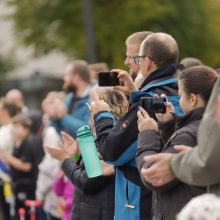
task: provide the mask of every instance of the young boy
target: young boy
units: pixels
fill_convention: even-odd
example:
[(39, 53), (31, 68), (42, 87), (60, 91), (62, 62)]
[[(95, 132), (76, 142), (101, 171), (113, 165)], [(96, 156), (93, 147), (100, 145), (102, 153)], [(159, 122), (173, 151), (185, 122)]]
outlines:
[(25, 116), (20, 114), (13, 118), (12, 123), (13, 124), (12, 129), (12, 135), (14, 143), (14, 146), (12, 154), (6, 152), (2, 152), (0, 156), (3, 160), (9, 166), (12, 183), (13, 191), (16, 199), (15, 204), (16, 202), (16, 214), (20, 207), (24, 207), (23, 202), (26, 198), (30, 199), (34, 199), (34, 195), (35, 193), (33, 189), (33, 171), (32, 166), (33, 157), (32, 159), (31, 149), (28, 142), (28, 138), (30, 130), (31, 124), (31, 120)]

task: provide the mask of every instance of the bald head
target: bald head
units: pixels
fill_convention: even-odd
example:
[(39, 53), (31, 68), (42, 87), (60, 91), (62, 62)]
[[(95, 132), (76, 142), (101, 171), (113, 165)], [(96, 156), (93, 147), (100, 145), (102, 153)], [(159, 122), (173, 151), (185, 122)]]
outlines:
[(171, 64), (176, 63), (178, 62), (179, 54), (179, 49), (177, 43), (174, 38), (170, 35), (165, 33), (154, 33), (150, 35), (142, 42), (140, 50), (140, 54), (142, 54), (151, 57), (157, 67), (159, 67)]
[(24, 102), (23, 95), (21, 91), (17, 89), (11, 89), (13, 90), (9, 90), (6, 95), (5, 98), (6, 102), (15, 104), (18, 108), (22, 109), (23, 105), (24, 107)]

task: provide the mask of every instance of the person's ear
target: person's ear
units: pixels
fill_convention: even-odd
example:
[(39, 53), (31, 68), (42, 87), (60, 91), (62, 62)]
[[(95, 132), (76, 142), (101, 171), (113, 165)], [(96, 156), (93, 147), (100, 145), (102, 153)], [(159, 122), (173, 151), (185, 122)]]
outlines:
[(151, 70), (153, 66), (153, 64), (154, 64), (152, 60), (147, 57), (146, 59), (147, 65), (147, 71)]
[(147, 68), (149, 72), (150, 69), (150, 71), (154, 70), (158, 68), (155, 64), (153, 60), (147, 57), (147, 64), (148, 62)]
[(190, 98), (191, 107), (196, 107), (198, 103), (198, 96), (195, 94), (191, 93)]

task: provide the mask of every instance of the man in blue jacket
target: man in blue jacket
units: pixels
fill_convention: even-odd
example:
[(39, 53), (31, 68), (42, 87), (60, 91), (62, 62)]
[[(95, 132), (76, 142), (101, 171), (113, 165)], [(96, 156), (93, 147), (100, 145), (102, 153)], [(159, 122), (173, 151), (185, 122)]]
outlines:
[(134, 57), (134, 61), (140, 66), (140, 71), (144, 79), (139, 92), (132, 79), (127, 72), (117, 69), (119, 79), (124, 82), (124, 86), (116, 87), (130, 95), (130, 109), (116, 124), (112, 113), (108, 111), (109, 107), (104, 101), (97, 98), (91, 104), (92, 114), (94, 118), (97, 136), (97, 145), (104, 160), (116, 166), (115, 211), (115, 220), (140, 220), (144, 219), (147, 220), (151, 219), (151, 192), (145, 188), (141, 181), (137, 168), (135, 158), (137, 146), (138, 131), (137, 124), (137, 115), (138, 107), (140, 104), (140, 97), (149, 96), (155, 93), (160, 94), (165, 94), (169, 96), (178, 96), (177, 91), (177, 83), (174, 75), (178, 67), (177, 63), (179, 54), (178, 46), (175, 40), (170, 35), (163, 33), (153, 33), (144, 40), (141, 45), (138, 56)]
[(76, 138), (76, 130), (80, 127), (88, 123), (90, 115), (89, 109), (86, 104), (89, 102), (89, 94), (91, 87), (89, 70), (87, 62), (80, 60), (75, 60), (68, 64), (65, 70), (64, 75), (64, 83), (63, 88), (68, 94), (65, 99), (65, 103), (58, 99), (53, 102), (53, 111), (48, 112), (51, 119), (52, 119), (53, 125), (56, 129), (58, 133), (65, 131), (75, 138)]

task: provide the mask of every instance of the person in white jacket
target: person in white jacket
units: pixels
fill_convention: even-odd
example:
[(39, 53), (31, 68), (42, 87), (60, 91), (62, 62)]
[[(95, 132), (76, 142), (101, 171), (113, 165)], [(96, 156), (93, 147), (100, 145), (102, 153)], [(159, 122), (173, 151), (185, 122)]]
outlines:
[[(52, 158), (49, 154), (45, 152), (45, 155), (42, 161), (39, 165), (39, 172), (37, 182), (36, 195), (36, 199), (42, 202), (43, 209), (46, 213), (48, 216), (48, 220), (56, 219), (60, 219), (61, 218), (61, 214), (58, 207), (59, 207), (59, 199), (52, 189), (53, 184), (57, 176), (60, 169), (60, 162), (57, 160)], [(58, 146), (58, 143), (59, 137), (57, 133), (53, 127), (49, 127), (45, 129), (45, 131), (43, 139), (43, 145), (48, 144), (53, 144), (54, 146)]]

